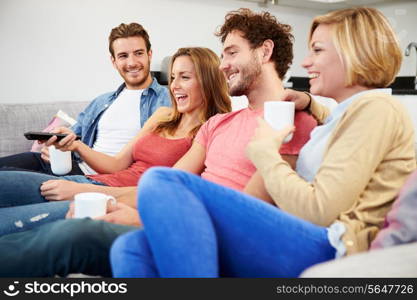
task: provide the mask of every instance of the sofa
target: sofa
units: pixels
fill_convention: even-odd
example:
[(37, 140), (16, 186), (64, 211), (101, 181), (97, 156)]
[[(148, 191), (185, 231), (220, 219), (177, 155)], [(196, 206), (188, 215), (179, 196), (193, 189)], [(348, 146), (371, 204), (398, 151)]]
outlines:
[[(417, 235), (416, 230), (412, 231), (416, 236), (409, 238), (404, 246), (371, 251), (367, 253), (360, 254), (349, 257), (320, 264), (306, 270), (301, 277), (411, 277), (417, 277)], [(0, 157), (28, 151), (30, 150), (33, 142), (25, 139), (23, 133), (32, 130), (40, 131), (46, 127), (50, 121), (59, 110), (64, 111), (74, 119), (90, 102), (57, 102), (55, 103), (40, 103), (0, 104)], [(233, 108), (235, 110), (246, 105), (246, 99), (234, 99), (241, 103)], [(381, 264), (382, 261), (390, 263), (397, 268), (387, 269), (385, 264)], [(417, 196), (407, 198), (414, 203), (417, 203)], [(413, 210), (413, 216), (417, 221), (417, 210)], [(73, 275), (70, 277), (79, 277), (79, 275)], [(407, 266), (403, 268), (398, 268), (400, 266)]]
[(23, 134), (28, 131), (42, 131), (58, 111), (61, 110), (68, 114), (71, 117), (75, 119), (82, 110), (87, 106), (89, 102), (56, 102), (52, 103), (35, 103), (7, 104), (0, 104), (0, 157), (2, 157), (18, 153), (29, 151), (31, 148), (33, 141), (26, 140)]

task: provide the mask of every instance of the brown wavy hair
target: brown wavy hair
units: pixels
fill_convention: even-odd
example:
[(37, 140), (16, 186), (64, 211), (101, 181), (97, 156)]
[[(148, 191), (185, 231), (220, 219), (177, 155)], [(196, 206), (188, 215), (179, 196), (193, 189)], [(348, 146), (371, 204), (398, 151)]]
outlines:
[(242, 32), (244, 37), (249, 43), (252, 49), (260, 47), (266, 39), (272, 40), (274, 44), (273, 52), (271, 58), (275, 65), (275, 68), (280, 78), (283, 79), (291, 64), (293, 59), (293, 36), (291, 33), (291, 26), (289, 25), (278, 22), (276, 18), (268, 12), (264, 12), (257, 14), (246, 8), (242, 8), (238, 10), (229, 12), (225, 17), (225, 22), (215, 34), (217, 36), (221, 38), (223, 44), (228, 34), (236, 30)]
[[(202, 92), (203, 99), (203, 108), (199, 116), (199, 124), (190, 131), (190, 136), (195, 136), (201, 125), (211, 117), (219, 113), (226, 113), (231, 111), (231, 101), (228, 94), (227, 84), (224, 76), (219, 69), (220, 61), (218, 56), (211, 50), (207, 48), (197, 47), (179, 48), (171, 59), (169, 67), (169, 87), (173, 81), (171, 77), (173, 64), (176, 58), (182, 56), (186, 56), (190, 57), (196, 71), (196, 76)], [(170, 134), (174, 134), (180, 123), (183, 114), (178, 111), (175, 98), (170, 89), (169, 90), (172, 103), (173, 111), (169, 119), (158, 124), (154, 131), (158, 133), (165, 130)]]
[(121, 23), (120, 25), (112, 29), (108, 39), (109, 41), (109, 51), (114, 59), (114, 55), (113, 42), (116, 40), (120, 38), (137, 37), (141, 37), (144, 39), (147, 50), (148, 53), (151, 48), (151, 45), (147, 31), (143, 28), (143, 26), (137, 23), (133, 23), (127, 24)]

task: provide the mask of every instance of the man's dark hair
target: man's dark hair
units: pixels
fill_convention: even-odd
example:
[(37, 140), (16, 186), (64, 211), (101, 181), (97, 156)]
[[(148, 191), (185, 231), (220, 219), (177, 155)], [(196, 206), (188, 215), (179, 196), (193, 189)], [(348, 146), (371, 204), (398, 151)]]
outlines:
[(114, 57), (114, 53), (113, 44), (114, 41), (120, 38), (137, 37), (141, 37), (144, 39), (146, 46), (148, 52), (151, 48), (151, 45), (147, 31), (143, 28), (143, 26), (137, 23), (133, 23), (127, 24), (121, 23), (120, 25), (112, 29), (112, 30), (109, 37), (109, 50), (112, 56)]
[(229, 12), (225, 17), (225, 22), (215, 35), (221, 38), (223, 44), (228, 34), (235, 30), (240, 31), (245, 39), (247, 39), (253, 50), (254, 49), (262, 45), (264, 41), (269, 39), (274, 42), (273, 52), (271, 58), (275, 65), (275, 68), (280, 78), (283, 79), (293, 60), (293, 36), (291, 33), (291, 26), (278, 22), (276, 18), (268, 12), (264, 12), (257, 14), (246, 8), (242, 8), (238, 10)]

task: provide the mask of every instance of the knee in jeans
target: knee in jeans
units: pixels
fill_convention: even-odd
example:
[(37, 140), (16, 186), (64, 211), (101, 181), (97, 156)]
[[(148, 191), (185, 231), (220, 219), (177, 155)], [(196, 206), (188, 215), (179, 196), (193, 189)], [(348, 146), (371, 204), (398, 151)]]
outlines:
[(127, 249), (131, 249), (134, 248), (133, 244), (134, 239), (135, 231), (131, 232), (129, 232), (118, 237), (114, 242), (111, 247), (110, 252), (110, 256), (112, 261), (118, 260), (124, 256), (123, 254), (125, 253)]
[(58, 239), (53, 242), (60, 244), (64, 247), (70, 247), (75, 246), (79, 247), (88, 245), (89, 242), (91, 242), (92, 237), (96, 236), (100, 234), (99, 229), (94, 221), (86, 218), (87, 219), (73, 219), (60, 221), (57, 225), (55, 229), (57, 233), (55, 238)]
[[(138, 207), (143, 205), (144, 202), (152, 201), (159, 197), (153, 197), (158, 193), (166, 182), (165, 180), (172, 170), (172, 169), (165, 167), (153, 167), (146, 171), (141, 178), (138, 187)], [(162, 200), (164, 199), (156, 199), (158, 200)]]
[(162, 178), (165, 178), (167, 173), (169, 174), (169, 172), (173, 170), (172, 169), (167, 167), (152, 167), (146, 171), (140, 179), (138, 188), (143, 189), (145, 186), (145, 189), (148, 185), (153, 186), (155, 182)]

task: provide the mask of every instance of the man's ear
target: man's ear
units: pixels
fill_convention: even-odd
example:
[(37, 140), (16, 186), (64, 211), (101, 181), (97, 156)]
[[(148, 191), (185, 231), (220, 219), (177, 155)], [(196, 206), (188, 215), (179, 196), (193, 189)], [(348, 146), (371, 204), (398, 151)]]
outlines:
[(110, 55), (110, 59), (113, 66), (114, 67), (116, 68), (115, 61), (115, 57), (114, 59), (113, 55)]
[(274, 43), (272, 40), (268, 39), (264, 41), (261, 47), (262, 47), (263, 54), (262, 58), (262, 62), (265, 63), (269, 62), (271, 58), (273, 51), (274, 47)]
[(152, 53), (152, 49), (151, 48), (148, 52), (148, 56), (150, 61), (151, 61), (153, 52)]

